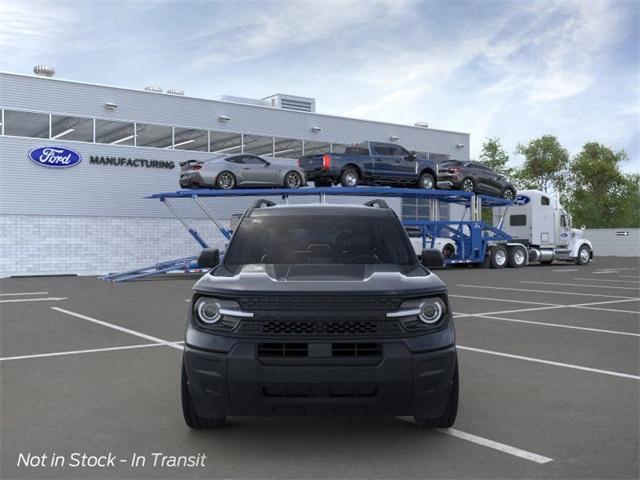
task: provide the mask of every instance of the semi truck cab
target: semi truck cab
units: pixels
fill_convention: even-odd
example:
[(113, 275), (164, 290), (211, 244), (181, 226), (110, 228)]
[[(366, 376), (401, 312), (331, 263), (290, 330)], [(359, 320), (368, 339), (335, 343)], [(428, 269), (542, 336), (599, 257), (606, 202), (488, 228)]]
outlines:
[(591, 242), (583, 237), (585, 227), (578, 229), (572, 227), (572, 219), (562, 206), (557, 198), (541, 191), (533, 190), (520, 191), (505, 213), (504, 209), (494, 209), (493, 216), (493, 226), (499, 226), (502, 220), (502, 230), (512, 237), (512, 242), (520, 243), (528, 247), (529, 257), (529, 262), (539, 262), (543, 264), (551, 264), (554, 260), (565, 261), (571, 261), (582, 265), (590, 262), (593, 258), (593, 248)]

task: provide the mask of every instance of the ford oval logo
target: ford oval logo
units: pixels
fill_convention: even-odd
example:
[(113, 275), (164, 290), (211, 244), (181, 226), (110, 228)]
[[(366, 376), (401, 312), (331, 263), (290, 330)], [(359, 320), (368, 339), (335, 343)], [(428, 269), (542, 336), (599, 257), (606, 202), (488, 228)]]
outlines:
[(522, 195), (517, 195), (515, 199), (513, 201), (513, 205), (518, 206), (527, 205), (525, 204), (529, 203), (530, 199), (528, 196)]
[(51, 168), (67, 168), (72, 167), (78, 164), (82, 161), (81, 155), (75, 151), (67, 148), (55, 146), (57, 147), (40, 147), (32, 150), (27, 154), (30, 160), (39, 165)]

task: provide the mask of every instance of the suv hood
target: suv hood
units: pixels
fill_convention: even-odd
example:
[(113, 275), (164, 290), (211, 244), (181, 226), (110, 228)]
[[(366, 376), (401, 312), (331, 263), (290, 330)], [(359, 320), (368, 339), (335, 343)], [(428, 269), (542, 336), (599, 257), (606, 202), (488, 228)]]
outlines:
[(217, 293), (289, 293), (304, 292), (342, 294), (356, 293), (369, 294), (405, 294), (442, 291), (447, 290), (444, 284), (437, 276), (420, 265), (322, 265), (294, 264), (284, 265), (254, 264), (234, 268), (221, 265), (202, 277), (193, 288), (198, 291)]

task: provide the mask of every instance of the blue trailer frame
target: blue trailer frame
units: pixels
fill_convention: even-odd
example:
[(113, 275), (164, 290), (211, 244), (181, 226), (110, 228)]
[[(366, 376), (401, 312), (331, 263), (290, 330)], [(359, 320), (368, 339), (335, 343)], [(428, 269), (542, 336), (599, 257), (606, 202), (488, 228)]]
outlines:
[[(481, 221), (481, 207), (509, 206), (511, 202), (501, 198), (469, 192), (446, 190), (428, 190), (412, 188), (364, 187), (330, 187), (290, 189), (279, 188), (271, 189), (234, 189), (230, 190), (196, 189), (157, 193), (144, 198), (160, 200), (202, 248), (208, 248), (208, 244), (195, 228), (189, 225), (188, 221), (180, 216), (172, 204), (173, 199), (191, 199), (217, 227), (225, 239), (230, 239), (232, 232), (222, 224), (200, 199), (205, 198), (246, 197), (268, 197), (279, 196), (284, 201), (293, 196), (318, 196), (320, 203), (325, 203), (327, 196), (363, 196), (381, 198), (403, 198), (432, 199), (432, 212), (438, 212), (438, 204), (442, 201), (448, 203), (463, 205), (470, 210), (470, 220), (452, 220), (442, 221), (437, 218), (423, 221), (404, 221), (403, 225), (421, 228), (423, 248), (433, 248), (437, 237), (445, 236), (452, 239), (456, 244), (456, 256), (446, 260), (446, 264), (475, 264), (484, 262), (490, 242), (502, 241), (506, 242), (512, 238), (499, 227), (494, 227)], [(135, 280), (156, 274), (174, 271), (191, 271), (199, 268), (195, 257), (185, 257), (123, 272), (106, 275), (102, 279), (115, 282)]]

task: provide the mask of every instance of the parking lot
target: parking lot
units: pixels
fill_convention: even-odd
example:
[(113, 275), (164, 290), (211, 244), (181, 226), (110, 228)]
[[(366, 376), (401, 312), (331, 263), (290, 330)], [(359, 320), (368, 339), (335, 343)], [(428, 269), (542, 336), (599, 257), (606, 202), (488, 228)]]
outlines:
[[(196, 277), (167, 277), (131, 283), (114, 284), (87, 277), (14, 278), (0, 281), (0, 402), (2, 478), (453, 478), (637, 478), (639, 474), (640, 298), (639, 259), (599, 258), (584, 268), (568, 264), (499, 270), (461, 268), (437, 271), (448, 285), (456, 318), (461, 380), (460, 410), (454, 430), (421, 431), (404, 418), (230, 418), (222, 431), (189, 431), (181, 416), (179, 388), (181, 352), (188, 296)], [(70, 455), (73, 451), (98, 455), (110, 453), (127, 460), (134, 454), (206, 455), (205, 467), (154, 467), (148, 460), (144, 467), (122, 462), (106, 468), (17, 467), (20, 453)]]

